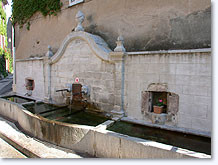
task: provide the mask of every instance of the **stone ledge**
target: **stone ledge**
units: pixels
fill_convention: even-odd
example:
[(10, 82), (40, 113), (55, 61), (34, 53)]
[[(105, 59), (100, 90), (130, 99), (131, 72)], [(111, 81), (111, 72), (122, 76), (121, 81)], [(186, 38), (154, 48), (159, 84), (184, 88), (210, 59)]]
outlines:
[(128, 55), (146, 55), (161, 54), (172, 54), (187, 53), (202, 53), (206, 52), (207, 53), (211, 53), (211, 48), (207, 48), (203, 49), (195, 49), (179, 50), (168, 50), (152, 51), (147, 51), (131, 52), (127, 52)]

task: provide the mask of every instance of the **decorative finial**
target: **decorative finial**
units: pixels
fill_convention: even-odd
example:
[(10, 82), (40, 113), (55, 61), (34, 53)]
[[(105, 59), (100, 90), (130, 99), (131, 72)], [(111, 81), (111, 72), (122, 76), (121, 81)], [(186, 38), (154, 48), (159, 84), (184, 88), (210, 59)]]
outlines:
[(83, 13), (81, 11), (77, 11), (79, 12), (77, 13), (75, 19), (76, 17), (76, 22), (78, 23), (76, 29), (75, 27), (75, 31), (84, 31), (84, 28), (82, 26), (82, 22), (83, 22), (85, 17)]
[(123, 42), (124, 44), (124, 40), (122, 36), (121, 35), (117, 38), (117, 42), (116, 40), (117, 45), (115, 49), (113, 50), (116, 52), (125, 52), (126, 50), (124, 47)]
[(53, 55), (53, 51), (52, 53), (51, 47), (52, 46), (48, 45), (48, 51), (46, 55), (47, 55), (47, 57), (51, 58)]

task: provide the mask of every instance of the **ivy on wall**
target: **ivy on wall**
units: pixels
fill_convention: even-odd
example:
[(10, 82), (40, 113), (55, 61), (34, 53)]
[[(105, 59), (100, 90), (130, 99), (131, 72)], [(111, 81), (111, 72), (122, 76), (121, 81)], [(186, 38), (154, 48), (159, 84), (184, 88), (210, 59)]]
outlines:
[(26, 22), (27, 24), (27, 29), (29, 29), (30, 23), (29, 24), (29, 20), (33, 15), (34, 13), (38, 12), (38, 11), (42, 13), (43, 16), (51, 15), (55, 15), (61, 10), (62, 2), (59, 1), (61, 0), (13, 0), (12, 11), (12, 20), (13, 24), (17, 23), (21, 26), (23, 26)]

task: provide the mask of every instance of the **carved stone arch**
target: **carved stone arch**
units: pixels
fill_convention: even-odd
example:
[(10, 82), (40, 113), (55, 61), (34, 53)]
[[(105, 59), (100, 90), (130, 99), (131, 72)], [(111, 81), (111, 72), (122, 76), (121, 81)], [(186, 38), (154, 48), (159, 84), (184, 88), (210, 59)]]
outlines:
[(68, 35), (63, 41), (60, 47), (56, 53), (50, 60), (50, 64), (53, 64), (59, 61), (63, 55), (67, 47), (73, 40), (80, 39), (85, 41), (89, 46), (94, 54), (99, 58), (104, 61), (106, 61), (110, 62), (109, 57), (109, 53), (112, 52), (108, 47), (107, 43), (100, 37), (95, 35), (93, 35), (89, 33), (81, 31), (77, 32), (73, 32)]

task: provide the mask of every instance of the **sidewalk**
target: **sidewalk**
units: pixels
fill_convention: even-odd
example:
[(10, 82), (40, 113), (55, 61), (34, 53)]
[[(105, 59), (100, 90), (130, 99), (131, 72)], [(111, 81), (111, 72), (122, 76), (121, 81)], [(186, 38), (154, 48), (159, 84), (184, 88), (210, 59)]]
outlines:
[[(71, 150), (56, 146), (49, 143), (43, 142), (39, 140), (28, 136), (19, 131), (15, 124), (4, 119), (5, 118), (0, 117), (0, 138), (2, 139), (19, 151), (26, 156), (30, 158), (82, 158), (86, 157), (87, 158), (91, 158), (90, 156), (83, 154), (82, 155), (75, 152)], [(2, 151), (0, 151), (0, 152), (4, 152)]]
[(11, 91), (12, 91), (13, 77), (13, 75), (11, 74), (5, 78), (1, 80), (0, 81), (0, 95), (6, 94), (7, 93)]

